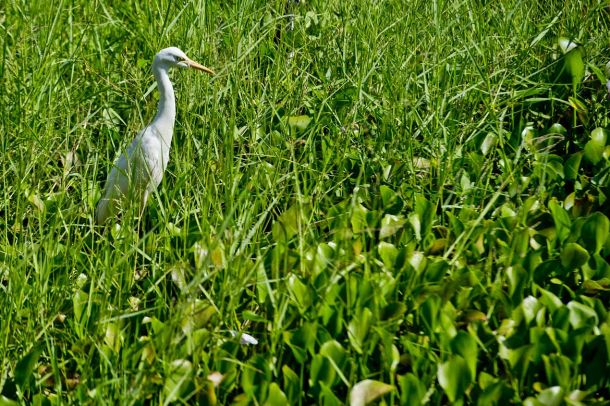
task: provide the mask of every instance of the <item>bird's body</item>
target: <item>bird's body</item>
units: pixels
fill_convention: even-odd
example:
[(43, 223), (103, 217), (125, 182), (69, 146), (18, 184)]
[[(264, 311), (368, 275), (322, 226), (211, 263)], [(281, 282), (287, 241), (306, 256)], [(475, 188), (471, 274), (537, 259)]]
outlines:
[(116, 213), (120, 205), (127, 203), (136, 203), (140, 212), (145, 207), (149, 194), (155, 190), (161, 182), (168, 163), (176, 113), (174, 92), (168, 73), (169, 69), (174, 66), (189, 67), (213, 74), (211, 70), (191, 60), (179, 48), (171, 47), (160, 51), (155, 57), (152, 67), (158, 86), (160, 97), (157, 114), (150, 124), (142, 130), (138, 134), (126, 150), (115, 162), (107, 178), (104, 194), (97, 206), (95, 215), (97, 224), (103, 224)]

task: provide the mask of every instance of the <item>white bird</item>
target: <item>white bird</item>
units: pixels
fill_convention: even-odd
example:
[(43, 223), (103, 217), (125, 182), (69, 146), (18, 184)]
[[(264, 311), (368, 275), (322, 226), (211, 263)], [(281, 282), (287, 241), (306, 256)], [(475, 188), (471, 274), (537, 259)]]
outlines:
[(123, 204), (137, 204), (141, 213), (145, 207), (149, 194), (157, 188), (161, 181), (169, 160), (169, 155), (176, 113), (174, 90), (168, 74), (169, 69), (175, 66), (183, 68), (193, 68), (211, 74), (215, 74), (212, 70), (188, 58), (184, 52), (175, 47), (164, 48), (157, 53), (152, 64), (152, 70), (157, 82), (160, 97), (156, 116), (149, 125), (140, 131), (124, 153), (115, 161), (106, 181), (104, 195), (98, 203), (95, 214), (96, 223), (103, 224), (116, 213), (118, 207)]

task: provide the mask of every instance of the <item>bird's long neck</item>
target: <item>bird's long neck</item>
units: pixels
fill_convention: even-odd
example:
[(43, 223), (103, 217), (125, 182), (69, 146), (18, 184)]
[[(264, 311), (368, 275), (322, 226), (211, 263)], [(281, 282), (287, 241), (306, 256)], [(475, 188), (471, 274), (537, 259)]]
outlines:
[(171, 142), (176, 114), (175, 97), (173, 87), (169, 77), (167, 68), (153, 63), (153, 72), (156, 79), (159, 92), (159, 100), (157, 113), (152, 123), (159, 131), (165, 143), (169, 146)]

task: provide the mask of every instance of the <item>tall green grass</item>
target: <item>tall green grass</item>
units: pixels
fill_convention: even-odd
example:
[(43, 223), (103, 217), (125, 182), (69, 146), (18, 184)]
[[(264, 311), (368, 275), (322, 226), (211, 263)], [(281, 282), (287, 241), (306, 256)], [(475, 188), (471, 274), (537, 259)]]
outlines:
[[(566, 309), (569, 301), (579, 302), (582, 281), (570, 274), (539, 279), (536, 266), (566, 251), (551, 236), (539, 255), (525, 236), (558, 224), (549, 218), (553, 198), (564, 201), (574, 184), (546, 174), (550, 157), (529, 147), (522, 132), (528, 124), (541, 134), (556, 121), (568, 129), (565, 143), (551, 152), (562, 157), (583, 149), (592, 128), (608, 126), (608, 98), (596, 72), (608, 59), (609, 18), (607, 1), (325, 1), (211, 2), (203, 1), (117, 2), (10, 1), (0, 8), (0, 390), (3, 402), (129, 403), (187, 401), (209, 403), (330, 404), (346, 402), (357, 383), (366, 379), (378, 381), (386, 403), (517, 402), (560, 385), (559, 399), (581, 389), (588, 399), (608, 399), (607, 380), (585, 370), (591, 352), (599, 351), (600, 369), (608, 368), (607, 296), (602, 288), (587, 309), (571, 306), (570, 318), (595, 308), (595, 328), (572, 354), (563, 343), (536, 350), (515, 342), (547, 324), (529, 327), (528, 297)], [(174, 45), (218, 73), (212, 78), (189, 71), (172, 71), (178, 114), (169, 167), (142, 218), (124, 212), (114, 228), (95, 227), (92, 213), (113, 160), (153, 116), (157, 97), (149, 65), (156, 51)], [(586, 79), (571, 87), (557, 40), (562, 35), (580, 44), (586, 66)], [(248, 332), (259, 340), (258, 346), (240, 346), (230, 331)], [(572, 220), (608, 208), (601, 197), (583, 212), (569, 211)], [(595, 198), (608, 190), (607, 177), (582, 189)], [(546, 316), (561, 335), (569, 329), (549, 309)], [(586, 117), (570, 105), (570, 96), (587, 104)], [(609, 247), (605, 247), (590, 255), (607, 262)], [(217, 371), (224, 377), (217, 387), (208, 377)], [(468, 377), (456, 383), (444, 375)], [(541, 355), (559, 347), (555, 358)], [(583, 279), (600, 281), (603, 272)]]

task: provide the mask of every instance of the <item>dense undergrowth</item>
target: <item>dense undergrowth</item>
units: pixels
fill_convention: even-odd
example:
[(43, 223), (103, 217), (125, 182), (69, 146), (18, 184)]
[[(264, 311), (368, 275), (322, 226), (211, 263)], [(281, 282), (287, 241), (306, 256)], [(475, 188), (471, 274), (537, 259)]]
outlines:
[[(307, 404), (445, 404), (450, 403), (559, 405), (610, 401), (608, 370), (610, 361), (610, 222), (610, 146), (606, 130), (610, 111), (604, 66), (609, 58), (610, 18), (607, 2), (366, 1), (176, 2), (24, 2), (12, 0), (0, 8), (1, 45), (0, 80), (0, 404), (98, 403)], [(156, 95), (150, 70), (152, 55), (171, 44), (219, 72), (213, 80), (190, 72), (173, 72), (179, 115), (168, 174), (141, 220), (125, 212), (116, 226), (104, 230), (93, 224), (93, 210), (112, 160), (154, 113)], [(255, 336), (259, 345), (240, 345), (240, 332)]]

